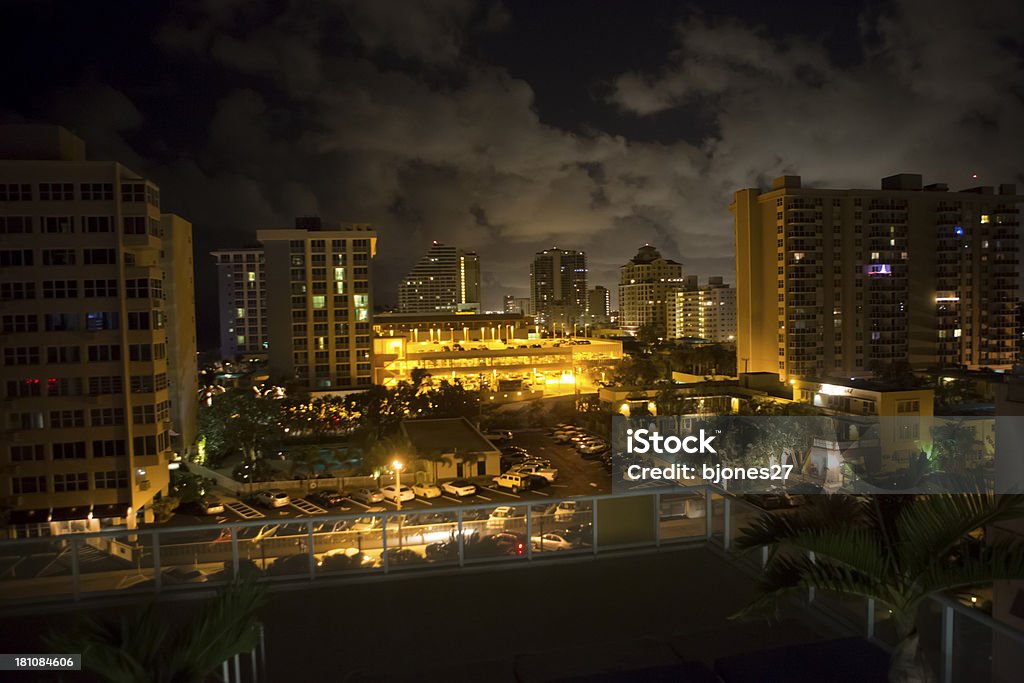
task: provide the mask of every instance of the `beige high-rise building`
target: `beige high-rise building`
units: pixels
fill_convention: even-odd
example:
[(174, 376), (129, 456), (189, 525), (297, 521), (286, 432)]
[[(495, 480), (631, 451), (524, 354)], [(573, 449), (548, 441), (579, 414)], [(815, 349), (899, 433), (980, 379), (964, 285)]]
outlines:
[(161, 217), (159, 189), (154, 183), (118, 163), (86, 160), (84, 141), (56, 126), (17, 125), (0, 127), (0, 386), (4, 391), (0, 407), (0, 495), (11, 513), (12, 534), (35, 535), (94, 529), (105, 523), (134, 525), (156, 495), (167, 491), (173, 430), (185, 435), (187, 429), (174, 424), (195, 392), (186, 386), (172, 413), (169, 370), (170, 347), (175, 346), (175, 376), (194, 376), (194, 313), (190, 313), (191, 263), (190, 225), (176, 216)]
[(667, 304), (674, 292), (682, 288), (682, 264), (670, 259), (665, 259), (656, 248), (650, 245), (644, 245), (631, 260), (620, 267), (619, 300), (619, 325), (625, 333), (636, 335), (642, 327), (651, 329), (657, 337), (665, 338), (667, 334)]
[(584, 252), (575, 250), (566, 250), (554, 247), (536, 253), (530, 269), (531, 310), (520, 309), (525, 313), (537, 316), (537, 323), (547, 326), (558, 327), (570, 326), (579, 320), (586, 310), (587, 302), (587, 273), (586, 256)]
[(267, 357), (269, 348), (265, 290), (264, 256), (262, 247), (222, 249), (211, 252), (216, 260), (218, 275), (218, 293), (220, 336), (220, 353), (223, 360), (234, 360)]
[(198, 435), (198, 375), (192, 227), (191, 223), (174, 214), (162, 214), (161, 219), (163, 245), (162, 249), (165, 273), (167, 364), (170, 409), (172, 426), (171, 439), (172, 445), (179, 456), (184, 457), (193, 455)]
[(705, 340), (717, 343), (729, 343), (735, 341), (736, 329), (736, 289), (724, 283), (722, 276), (711, 276), (703, 287), (698, 286), (696, 276), (685, 276), (683, 289), (672, 292), (669, 298), (667, 316), (667, 334), (670, 339), (688, 338)]
[(888, 364), (905, 361), (917, 368), (963, 366), (970, 368), (1010, 368), (1016, 358), (1019, 239), (1018, 205), (1023, 200), (1012, 184), (950, 192), (945, 184), (922, 185), (921, 175), (903, 174), (883, 178), (880, 190), (803, 188), (799, 175), (776, 178), (770, 191), (739, 189), (729, 208), (735, 220), (737, 271), (737, 356), (739, 372), (777, 372), (782, 379), (868, 376)]
[(263, 244), (270, 369), (275, 379), (300, 382), (311, 389), (330, 390), (367, 386), (372, 383), (372, 321), (373, 317), (371, 263), (376, 251), (376, 233), (366, 224), (344, 224), (334, 228), (323, 226), (319, 218), (297, 218), (295, 228), (258, 230), (256, 239)]

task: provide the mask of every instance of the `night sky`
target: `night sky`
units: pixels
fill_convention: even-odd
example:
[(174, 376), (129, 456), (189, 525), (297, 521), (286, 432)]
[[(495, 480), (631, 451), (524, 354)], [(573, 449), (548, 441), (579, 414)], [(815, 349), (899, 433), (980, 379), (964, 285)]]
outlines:
[[(1012, 0), (979, 3), (920, 0), (886, 3), (759, 2), (681, 2), (400, 0), (259, 2), (252, 0), (81, 3), (7, 0), (0, 28), (4, 49), (0, 119), (57, 122), (83, 136), (92, 158), (118, 160), (161, 184), (163, 210), (180, 214), (195, 224), (199, 288), (212, 284), (212, 248), (253, 243), (256, 228), (289, 226), (296, 214), (374, 223), (380, 232), (376, 282), (378, 303), (394, 303), (397, 281), (434, 239), (481, 252), (486, 308), (498, 308), (502, 294), (527, 295), (531, 253), (551, 245), (587, 251), (593, 284), (615, 285), (618, 268), (646, 241), (683, 263), (687, 273), (734, 277), (731, 221), (726, 206), (734, 189), (766, 184), (779, 173), (801, 174), (806, 184), (876, 188), (882, 175), (913, 171), (957, 189), (978, 184), (1024, 183), (1024, 43), (1024, 3)], [(200, 292), (200, 343), (216, 340), (215, 310)]]

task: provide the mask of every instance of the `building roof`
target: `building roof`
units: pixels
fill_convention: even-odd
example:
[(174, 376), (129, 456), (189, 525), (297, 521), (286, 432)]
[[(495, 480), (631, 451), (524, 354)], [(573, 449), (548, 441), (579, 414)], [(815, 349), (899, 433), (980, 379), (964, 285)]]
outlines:
[(649, 264), (662, 259), (665, 263), (673, 265), (682, 265), (677, 262), (669, 259), (664, 259), (658, 250), (654, 247), (650, 245), (645, 245), (639, 249), (637, 253), (628, 263), (632, 265), (640, 265)]
[(456, 453), (484, 453), (497, 452), (497, 448), (489, 441), (465, 418), (443, 418), (435, 419), (406, 420), (402, 422), (402, 429), (419, 456), (432, 456)]
[(484, 322), (504, 320), (525, 320), (524, 314), (512, 312), (504, 313), (483, 313), (469, 312), (465, 313), (447, 312), (438, 312), (436, 313), (375, 313), (374, 318), (374, 325), (384, 325), (389, 323), (438, 322), (456, 322), (472, 326), (474, 322)]

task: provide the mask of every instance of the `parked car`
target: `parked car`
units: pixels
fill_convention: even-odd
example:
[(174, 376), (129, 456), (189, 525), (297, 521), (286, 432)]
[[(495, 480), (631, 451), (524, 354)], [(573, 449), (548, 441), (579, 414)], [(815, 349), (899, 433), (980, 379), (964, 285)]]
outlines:
[(382, 502), (384, 498), (380, 490), (375, 488), (361, 488), (352, 492), (350, 496), (351, 499), (367, 505), (374, 503)]
[(346, 492), (335, 490), (326, 489), (317, 491), (306, 497), (309, 501), (323, 508), (336, 508), (343, 507), (347, 501), (348, 495)]
[(419, 483), (413, 484), (411, 488), (415, 496), (427, 499), (436, 498), (442, 495), (441, 489), (434, 483), (421, 482)]
[(508, 524), (520, 520), (525, 520), (525, 513), (524, 509), (511, 506), (499, 506), (489, 514), (487, 522), (487, 527), (494, 527), (503, 528)]
[[(380, 529), (383, 523), (383, 517), (376, 515), (357, 518), (350, 528), (351, 531), (358, 532), (365, 532)], [(366, 511), (372, 513), (383, 512), (386, 510), (380, 507), (371, 507)]]
[(202, 516), (207, 515), (215, 515), (224, 513), (225, 508), (221, 500), (217, 497), (211, 494), (207, 494), (194, 501), (181, 505), (178, 509), (183, 512)]
[(475, 484), (465, 479), (457, 479), (452, 481), (443, 483), (441, 487), (444, 493), (458, 497), (463, 497), (473, 495), (477, 492), (477, 488)]
[(504, 443), (512, 440), (513, 438), (512, 432), (507, 430), (493, 430), (484, 433), (483, 435), (485, 438), (493, 443)]
[(285, 491), (278, 489), (269, 489), (260, 491), (255, 494), (255, 499), (258, 504), (270, 508), (279, 508), (289, 505), (291, 501), (289, 496)]
[(318, 567), (324, 571), (345, 570), (356, 569), (367, 565), (371, 565), (375, 562), (372, 557), (365, 554), (357, 548), (350, 547), (348, 548), (338, 548), (330, 550), (323, 554), (317, 561)]
[(558, 469), (549, 467), (543, 467), (533, 464), (523, 464), (514, 468), (513, 472), (524, 474), (528, 474), (542, 477), (546, 479), (550, 482), (554, 482), (558, 475)]
[(175, 567), (164, 572), (164, 576), (173, 579), (174, 582), (187, 583), (204, 583), (210, 581), (207, 573), (197, 568), (179, 567)]
[(568, 550), (574, 548), (575, 544), (564, 535), (556, 532), (548, 532), (542, 534), (531, 536), (531, 544), (534, 550)]
[(393, 484), (381, 487), (380, 492), (384, 500), (395, 502), (399, 501), (404, 502), (412, 500), (416, 497), (411, 487), (404, 485), (400, 486)]
[(529, 481), (532, 473), (526, 472), (520, 472), (515, 470), (511, 470), (496, 477), (492, 480), (496, 487), (509, 489), (514, 493), (531, 488)]
[(577, 501), (571, 500), (561, 502), (555, 507), (554, 514), (554, 519), (558, 522), (562, 522), (571, 521), (580, 511)]

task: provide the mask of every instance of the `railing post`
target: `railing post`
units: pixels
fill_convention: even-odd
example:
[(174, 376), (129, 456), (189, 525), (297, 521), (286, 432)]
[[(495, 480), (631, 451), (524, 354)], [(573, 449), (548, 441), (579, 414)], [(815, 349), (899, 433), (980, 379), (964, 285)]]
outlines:
[(592, 551), (595, 556), (598, 552), (598, 500), (596, 497), (592, 499)]
[(942, 631), (940, 647), (942, 666), (942, 674), (941, 679), (942, 683), (952, 683), (953, 679), (953, 661), (954, 627), (955, 614), (952, 607), (943, 605), (942, 619), (941, 622)]
[(259, 673), (257, 667), (257, 661), (256, 654), (257, 646), (250, 650), (252, 679), (253, 683), (257, 683), (259, 679)]
[(654, 521), (654, 527), (655, 547), (660, 547), (661, 539), (660, 517), (661, 513), (661, 493), (656, 491), (655, 493), (654, 506), (654, 513), (653, 517)]
[(458, 542), (457, 548), (458, 552), (458, 566), (463, 568), (465, 559), (464, 547), (465, 541), (464, 536), (463, 517), (463, 513), (462, 509), (459, 509), (457, 514)]
[(731, 499), (728, 495), (723, 498), (724, 505), (723, 526), (723, 547), (725, 550), (729, 550), (731, 546)]
[(383, 573), (387, 574), (389, 569), (387, 541), (387, 533), (388, 519), (386, 513), (382, 513), (380, 516), (382, 522), (381, 526), (382, 558), (382, 565)]
[(153, 573), (155, 592), (159, 594), (162, 587), (162, 578), (159, 535), (158, 529), (154, 528), (151, 535), (152, 539)]
[(310, 580), (314, 580), (316, 577), (316, 563), (314, 549), (314, 543), (313, 522), (311, 520), (307, 522), (308, 550), (308, 556)]
[(767, 566), (769, 558), (769, 545), (765, 545), (761, 547), (761, 566), (762, 572), (766, 571)]
[(259, 627), (259, 638), (260, 660), (260, 664), (261, 672), (266, 673), (266, 658), (265, 635), (264, 626), (261, 621), (258, 625)]
[(225, 683), (230, 683), (231, 680), (229, 667), (227, 658), (222, 664), (222, 678)]
[[(808, 588), (808, 602), (814, 602), (816, 594), (814, 585)], [(808, 551), (808, 556), (809, 560), (813, 565), (816, 561), (816, 554), (812, 551)]]
[(230, 526), (230, 537), (232, 552), (232, 562), (233, 578), (238, 579), (240, 567), (239, 552), (238, 545), (237, 530), (237, 526)]
[(528, 560), (532, 560), (533, 555), (532, 550), (532, 526), (533, 506), (527, 504), (526, 527), (526, 552)]
[(713, 505), (713, 501), (710, 487), (705, 487), (704, 491), (705, 495), (705, 515), (706, 537), (706, 541), (710, 542), (713, 537), (714, 522), (713, 517), (714, 512)]
[(242, 679), (241, 673), (240, 654), (236, 653), (234, 656), (234, 663), (235, 677), (237, 682), (241, 683)]
[(72, 583), (73, 598), (76, 603), (80, 598), (80, 572), (78, 550), (78, 540), (73, 534), (70, 539), (71, 555)]
[(867, 601), (866, 630), (866, 637), (870, 639), (874, 637), (875, 631), (875, 598), (868, 598)]

